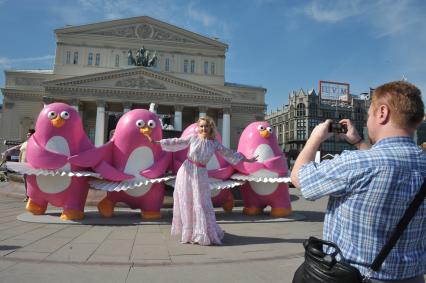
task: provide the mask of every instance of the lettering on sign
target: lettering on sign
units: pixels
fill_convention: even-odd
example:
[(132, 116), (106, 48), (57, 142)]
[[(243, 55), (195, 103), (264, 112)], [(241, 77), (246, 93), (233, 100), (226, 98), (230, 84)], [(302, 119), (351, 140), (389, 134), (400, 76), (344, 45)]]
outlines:
[(323, 101), (332, 101), (339, 102), (350, 103), (350, 86), (348, 83), (344, 83), (328, 81), (319, 81), (319, 91), (320, 99)]

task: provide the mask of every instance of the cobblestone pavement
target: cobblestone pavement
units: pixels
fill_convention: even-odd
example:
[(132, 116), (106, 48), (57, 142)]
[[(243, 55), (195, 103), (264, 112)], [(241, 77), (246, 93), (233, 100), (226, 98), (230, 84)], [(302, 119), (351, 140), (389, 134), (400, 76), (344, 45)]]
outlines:
[[(25, 204), (19, 190), (9, 188), (17, 185), (3, 183), (0, 187), (0, 223), (0, 282), (182, 282), (290, 282), (294, 272), (303, 259), (302, 241), (311, 235), (321, 236), (323, 216), (326, 200), (311, 202), (303, 200), (296, 189), (291, 189), (292, 203), (295, 214), (304, 216), (304, 220), (288, 221), (267, 221), (269, 216), (259, 216), (257, 220), (243, 221), (238, 208), (226, 219), (235, 221), (222, 221), (221, 226), (226, 232), (223, 246), (203, 246), (187, 244), (180, 244), (178, 238), (170, 236), (170, 213), (165, 209), (165, 218), (162, 222), (148, 224), (142, 223), (119, 225), (110, 225), (106, 223), (94, 225), (37, 223), (19, 221), (16, 217), (23, 214)], [(86, 210), (96, 210), (93, 206)]]

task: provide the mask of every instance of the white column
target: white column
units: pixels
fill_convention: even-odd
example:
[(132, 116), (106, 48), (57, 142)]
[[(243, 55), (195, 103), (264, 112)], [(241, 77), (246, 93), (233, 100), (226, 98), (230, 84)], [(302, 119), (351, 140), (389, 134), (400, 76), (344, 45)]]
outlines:
[(174, 118), (174, 129), (178, 131), (182, 131), (182, 116), (183, 106), (179, 105), (175, 105), (174, 107), (175, 111)]
[(157, 114), (157, 109), (158, 105), (155, 104), (157, 103), (150, 103), (149, 110), (149, 111), (154, 113)]
[(207, 108), (208, 107), (201, 106), (203, 107), (199, 107), (199, 115), (200, 119), (201, 117), (205, 117), (206, 116)]
[(222, 142), (224, 146), (229, 147), (230, 147), (230, 116), (229, 111), (231, 110), (226, 110), (224, 109), (223, 117), (222, 136)]
[(103, 101), (97, 101), (97, 111), (96, 120), (95, 139), (95, 146), (99, 146), (103, 144), (104, 144), (104, 140), (105, 122), (105, 102)]
[(70, 101), (70, 105), (78, 112), (79, 112), (79, 100), (77, 99), (73, 99)]
[(123, 105), (123, 114), (130, 111), (131, 109), (132, 103), (130, 102), (124, 102)]

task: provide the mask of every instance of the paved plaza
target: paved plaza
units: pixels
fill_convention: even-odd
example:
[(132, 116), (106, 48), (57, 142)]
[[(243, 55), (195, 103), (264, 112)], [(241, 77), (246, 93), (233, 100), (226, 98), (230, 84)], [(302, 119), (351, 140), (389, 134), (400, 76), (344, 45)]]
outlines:
[[(314, 202), (304, 200), (296, 189), (291, 189), (291, 193), (294, 216), (287, 219), (273, 220), (268, 215), (244, 219), (241, 215), (241, 207), (236, 207), (232, 214), (226, 216), (218, 209), (217, 213), (218, 221), (226, 232), (223, 246), (203, 246), (179, 243), (179, 238), (170, 236), (171, 211), (170, 200), (166, 199), (162, 222), (145, 222), (136, 217), (137, 212), (120, 208), (117, 218), (121, 218), (125, 215), (136, 220), (132, 222), (118, 220), (112, 225), (107, 222), (99, 224), (75, 224), (35, 223), (17, 220), (26, 217), (23, 199), (23, 185), (16, 182), (0, 183), (0, 282), (62, 282), (203, 282), (291, 282), (293, 273), (303, 259), (302, 241), (310, 235), (321, 236), (326, 199)], [(93, 205), (85, 208), (93, 219), (98, 219), (94, 214), (96, 209)], [(48, 210), (54, 212), (56, 208), (50, 206)]]

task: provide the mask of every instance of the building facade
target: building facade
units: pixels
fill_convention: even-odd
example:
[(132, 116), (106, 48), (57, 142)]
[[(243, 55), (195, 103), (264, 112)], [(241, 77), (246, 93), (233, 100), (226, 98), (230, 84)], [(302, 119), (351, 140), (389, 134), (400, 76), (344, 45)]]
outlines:
[(417, 144), (420, 145), (425, 148), (426, 146), (426, 116), (425, 116), (422, 123), (418, 126), (415, 137), (416, 141)]
[[(288, 159), (295, 159), (305, 144), (314, 127), (327, 119), (338, 121), (345, 118), (351, 119), (359, 133), (361, 133), (366, 139), (366, 124), (368, 108), (370, 103), (370, 94), (365, 94), (358, 96), (350, 95), (350, 103), (329, 102), (327, 103), (321, 102), (320, 98), (313, 89), (309, 91), (305, 91), (301, 89), (298, 91), (292, 91), (289, 95), (288, 100), (288, 104), (274, 112), (266, 115), (265, 119), (273, 126), (278, 138), (278, 143), (282, 150), (287, 153)], [(328, 154), (335, 154), (347, 149), (353, 149), (353, 147), (345, 142), (341, 141), (336, 138), (332, 138), (321, 145), (321, 156)]]
[[(55, 30), (56, 42), (56, 52), (53, 70), (43, 71), (5, 71), (6, 82), (2, 92), (4, 97), (0, 128), (0, 140), (23, 140), (28, 128), (33, 128), (38, 115), (44, 105), (54, 102), (65, 102), (75, 107), (81, 115), (86, 133), (97, 146), (106, 142), (118, 119), (123, 113), (136, 108), (149, 108), (150, 103), (155, 103), (157, 113), (168, 117), (176, 130), (181, 130), (197, 120), (199, 116), (211, 116), (216, 122), (225, 145), (235, 148), (242, 130), (251, 122), (264, 119), (266, 108), (265, 102), (266, 88), (257, 87), (225, 82), (225, 56), (228, 46), (220, 41), (203, 36), (146, 16), (77, 26), (70, 26)], [(128, 51), (132, 50), (134, 55), (142, 46), (151, 53), (155, 52), (158, 58), (156, 67), (150, 68), (132, 66), (128, 59)]]

